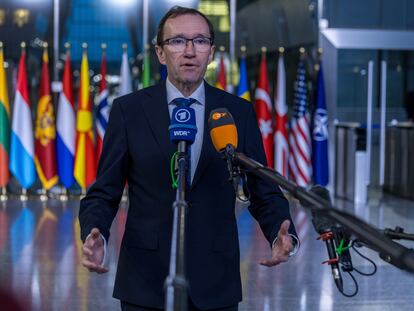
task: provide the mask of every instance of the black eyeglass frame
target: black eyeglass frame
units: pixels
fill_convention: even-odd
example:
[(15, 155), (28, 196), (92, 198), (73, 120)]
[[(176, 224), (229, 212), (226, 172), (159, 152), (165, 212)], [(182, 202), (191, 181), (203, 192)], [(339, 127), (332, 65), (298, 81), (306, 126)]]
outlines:
[(175, 36), (177, 37), (168, 38), (164, 40), (161, 42), (161, 46), (168, 45), (170, 45), (169, 42), (171, 40), (180, 38), (181, 39), (185, 40), (185, 46), (187, 46), (187, 44), (190, 40), (192, 43), (194, 47), (195, 45), (193, 40), (198, 39), (208, 39), (209, 41), (210, 46), (212, 46), (214, 44), (214, 40), (211, 37), (197, 36), (193, 38), (187, 38), (180, 36)]

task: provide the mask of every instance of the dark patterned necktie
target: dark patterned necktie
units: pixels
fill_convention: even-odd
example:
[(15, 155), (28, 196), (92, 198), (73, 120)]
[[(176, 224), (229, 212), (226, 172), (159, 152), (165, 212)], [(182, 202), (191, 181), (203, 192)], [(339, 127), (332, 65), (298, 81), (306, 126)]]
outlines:
[[(193, 98), (186, 98), (180, 97), (174, 99), (173, 102), (177, 107), (189, 107), (198, 100), (195, 99)], [(188, 157), (189, 161), (188, 166), (188, 170), (187, 183), (189, 187), (191, 184), (191, 145), (188, 145)]]
[(181, 98), (175, 98), (173, 101), (174, 104), (179, 107), (186, 106), (184, 107), (189, 107), (198, 100), (194, 99), (195, 98), (185, 98), (179, 97)]

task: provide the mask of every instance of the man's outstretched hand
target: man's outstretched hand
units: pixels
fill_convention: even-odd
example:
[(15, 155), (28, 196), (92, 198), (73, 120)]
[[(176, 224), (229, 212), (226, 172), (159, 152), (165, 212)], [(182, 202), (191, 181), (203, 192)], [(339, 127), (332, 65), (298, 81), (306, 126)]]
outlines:
[(271, 259), (265, 260), (260, 261), (259, 263), (264, 266), (271, 267), (287, 261), (289, 257), (289, 253), (293, 250), (293, 246), (292, 239), (289, 234), (288, 231), (290, 224), (290, 220), (285, 220), (282, 224), (280, 228), (278, 233), (276, 242), (272, 249), (271, 255)]
[(100, 274), (105, 273), (109, 271), (109, 269), (103, 265), (104, 253), (104, 240), (101, 235), (99, 229), (93, 228), (88, 236), (85, 241), (82, 247), (82, 255), (83, 253), (82, 261), (82, 265), (87, 268), (92, 272), (96, 272)]

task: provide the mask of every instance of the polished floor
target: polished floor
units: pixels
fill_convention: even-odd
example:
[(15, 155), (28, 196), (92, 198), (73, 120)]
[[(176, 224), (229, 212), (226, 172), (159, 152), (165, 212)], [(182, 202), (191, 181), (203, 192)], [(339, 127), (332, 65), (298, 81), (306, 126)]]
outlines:
[[(86, 310), (91, 311), (120, 310), (118, 301), (111, 297), (116, 267), (117, 256), (126, 217), (126, 205), (122, 206), (112, 227), (112, 235), (108, 247), (110, 272), (104, 275), (91, 274), (80, 265), (80, 253), (79, 226), (77, 221), (78, 201), (74, 200), (64, 203), (52, 199), (45, 203), (34, 198), (24, 203), (12, 198), (0, 206), (0, 287), (14, 294), (24, 310)], [(261, 267), (257, 262), (269, 255), (268, 245), (246, 208), (236, 207), (241, 245), (241, 268), (244, 300), (240, 305), (239, 311), (305, 310), (314, 311), (348, 310), (359, 311), (414, 310), (414, 275), (400, 270), (382, 261), (375, 252), (360, 247), (363, 253), (373, 259), (378, 266), (378, 272), (369, 278), (354, 273), (359, 286), (359, 292), (354, 298), (346, 298), (339, 293), (334, 284), (329, 267), (321, 264), (327, 257), (325, 246), (322, 242), (316, 240), (317, 235), (306, 212), (293, 201), (292, 212), (302, 244), (300, 251), (289, 262), (274, 268)], [(368, 205), (358, 206), (342, 201), (335, 202), (338, 207), (354, 213), (378, 228), (401, 226), (408, 232), (414, 232), (414, 202), (387, 196), (372, 200)], [(371, 265), (351, 251), (354, 265), (358, 269), (368, 272), (372, 269)], [(344, 276), (345, 291), (351, 292), (354, 286), (350, 277)], [(0, 310), (9, 310), (6, 304), (0, 304)], [(403, 242), (407, 246), (413, 248), (414, 242)]]

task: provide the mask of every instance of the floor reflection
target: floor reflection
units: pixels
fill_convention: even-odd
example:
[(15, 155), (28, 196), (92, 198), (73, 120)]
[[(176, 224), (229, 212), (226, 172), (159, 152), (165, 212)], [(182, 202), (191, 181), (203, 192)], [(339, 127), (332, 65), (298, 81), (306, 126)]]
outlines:
[[(104, 275), (91, 274), (80, 265), (81, 255), (81, 242), (79, 238), (78, 201), (63, 203), (54, 200), (44, 203), (34, 200), (24, 203), (13, 199), (0, 206), (0, 285), (3, 289), (13, 292), (24, 310), (100, 310), (119, 310), (119, 303), (111, 297), (116, 268), (117, 257), (127, 215), (127, 207), (122, 205), (112, 227), (107, 259), (110, 272)], [(287, 263), (271, 269), (259, 265), (258, 261), (270, 256), (269, 245), (254, 220), (245, 207), (238, 207), (236, 211), (240, 238), (241, 260), (241, 271), (244, 301), (240, 305), (240, 311), (309, 310), (329, 311), (334, 310), (411, 310), (414, 303), (414, 275), (406, 273), (380, 260), (377, 254), (367, 249), (361, 250), (378, 264), (378, 273), (370, 278), (356, 275), (360, 288), (359, 294), (353, 298), (345, 298), (338, 292), (332, 279), (330, 268), (320, 263), (327, 259), (325, 245), (318, 240), (307, 212), (292, 201), (292, 213), (301, 242), (301, 251)], [(389, 197), (385, 197), (374, 205), (353, 205), (348, 202), (337, 201), (341, 208), (354, 213), (368, 222), (380, 227), (389, 227), (402, 226), (407, 232), (414, 231), (414, 202)], [(353, 253), (353, 264), (361, 270), (368, 271), (372, 268), (367, 262)], [(349, 289), (353, 286), (348, 278), (344, 277), (345, 287)], [(407, 246), (413, 247), (413, 243), (403, 242)]]

